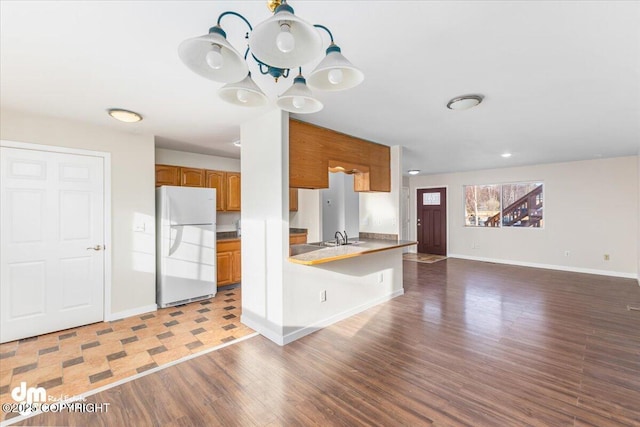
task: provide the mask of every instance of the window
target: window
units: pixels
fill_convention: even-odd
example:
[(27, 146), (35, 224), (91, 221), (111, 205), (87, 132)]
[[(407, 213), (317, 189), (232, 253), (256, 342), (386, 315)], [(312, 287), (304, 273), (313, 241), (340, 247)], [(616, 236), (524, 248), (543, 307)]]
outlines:
[(538, 228), (543, 226), (543, 184), (539, 182), (481, 185), (472, 185), (464, 186), (465, 202), (465, 225), (483, 227), (533, 227)]
[(497, 214), (499, 222), (500, 208), (500, 185), (479, 185), (475, 186), (464, 186), (466, 208), (465, 225), (470, 226), (487, 226)]

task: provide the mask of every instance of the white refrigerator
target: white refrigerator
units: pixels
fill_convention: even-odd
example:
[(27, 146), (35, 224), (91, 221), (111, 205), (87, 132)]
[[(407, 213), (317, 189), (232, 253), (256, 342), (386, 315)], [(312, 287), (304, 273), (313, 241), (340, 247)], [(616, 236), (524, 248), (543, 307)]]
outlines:
[(205, 188), (162, 186), (156, 190), (157, 256), (157, 305), (161, 308), (213, 297), (216, 293), (216, 189)]

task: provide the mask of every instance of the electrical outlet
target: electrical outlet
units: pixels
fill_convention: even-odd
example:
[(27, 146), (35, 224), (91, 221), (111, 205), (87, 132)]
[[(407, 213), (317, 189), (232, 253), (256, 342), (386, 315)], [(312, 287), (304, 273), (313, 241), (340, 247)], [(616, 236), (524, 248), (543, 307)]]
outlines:
[(570, 251), (569, 250), (565, 250), (564, 252), (564, 256), (567, 257), (571, 256), (570, 255)]
[(605, 261), (609, 261), (610, 259), (610, 255), (608, 254), (604, 254), (604, 259)]
[(321, 291), (320, 296), (320, 302), (326, 302), (327, 299), (326, 290), (322, 290), (324, 291)]

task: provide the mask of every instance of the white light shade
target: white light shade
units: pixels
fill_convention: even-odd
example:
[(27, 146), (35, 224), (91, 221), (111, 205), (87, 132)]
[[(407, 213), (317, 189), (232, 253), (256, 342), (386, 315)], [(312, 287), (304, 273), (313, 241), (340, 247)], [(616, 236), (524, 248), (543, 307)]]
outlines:
[(115, 108), (107, 110), (108, 114), (113, 118), (122, 122), (131, 123), (138, 122), (142, 120), (142, 116), (135, 112), (127, 110)]
[(452, 99), (447, 105), (447, 108), (454, 110), (464, 110), (472, 108), (476, 106), (481, 103), (483, 98), (478, 95), (467, 95)]
[(235, 105), (250, 107), (257, 107), (265, 105), (267, 102), (267, 97), (260, 89), (252, 79), (250, 73), (242, 80), (234, 83), (228, 83), (218, 90), (218, 95), (225, 101)]
[[(322, 39), (317, 29), (310, 24), (294, 15), (292, 8), (287, 5), (281, 5), (276, 9), (276, 13), (270, 18), (257, 25), (249, 35), (249, 46), (252, 53), (257, 59), (269, 66), (286, 69), (296, 68), (320, 56), (322, 49)], [(284, 52), (279, 49), (276, 41), (281, 32), (281, 23), (287, 23), (290, 27), (289, 31), (294, 40), (294, 48), (288, 52)]]
[(278, 98), (277, 103), (278, 107), (286, 111), (296, 113), (305, 114), (318, 112), (323, 108), (323, 104), (313, 97), (311, 90), (307, 87), (305, 79), (299, 76), (294, 79), (294, 84)]
[[(341, 54), (340, 49), (334, 45), (327, 48), (327, 54), (325, 57), (308, 77), (308, 85), (316, 89), (331, 91), (336, 91), (348, 89), (356, 86), (364, 80), (364, 74), (358, 68), (354, 66)], [(340, 70), (342, 73), (342, 80), (335, 84), (330, 81), (330, 75), (335, 70)]]
[[(179, 45), (178, 52), (181, 59), (190, 69), (199, 75), (208, 79), (225, 83), (236, 82), (244, 78), (248, 72), (248, 67), (245, 60), (225, 38), (225, 33), (218, 27), (214, 27), (209, 31), (213, 31), (206, 35), (185, 40)], [(207, 61), (207, 54), (212, 51), (214, 45), (220, 46), (220, 53), (222, 56), (222, 65), (219, 69), (215, 69), (210, 66)]]

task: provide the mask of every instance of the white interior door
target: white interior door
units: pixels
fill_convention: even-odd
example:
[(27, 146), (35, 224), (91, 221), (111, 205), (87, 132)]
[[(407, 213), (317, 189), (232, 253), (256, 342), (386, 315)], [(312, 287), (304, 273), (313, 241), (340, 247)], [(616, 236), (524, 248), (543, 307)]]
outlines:
[(0, 308), (0, 343), (101, 321), (104, 317), (104, 159), (99, 157), (14, 148), (0, 147)]

